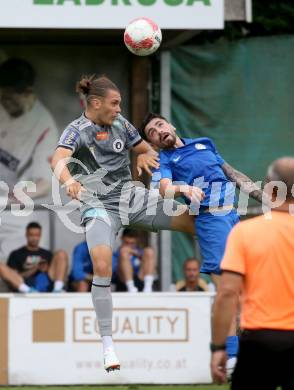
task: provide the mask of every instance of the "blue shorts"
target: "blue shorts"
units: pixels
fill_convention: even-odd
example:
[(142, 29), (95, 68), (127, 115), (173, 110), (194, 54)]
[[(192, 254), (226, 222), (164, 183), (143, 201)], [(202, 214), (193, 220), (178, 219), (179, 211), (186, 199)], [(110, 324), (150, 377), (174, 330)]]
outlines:
[(52, 280), (49, 277), (48, 273), (44, 272), (39, 272), (35, 275), (25, 280), (26, 284), (27, 284), (35, 289), (39, 292), (51, 292), (53, 289), (54, 284)]
[(219, 275), (221, 273), (220, 264), (224, 254), (227, 238), (231, 230), (240, 220), (238, 215), (235, 209), (234, 209), (224, 216), (221, 212), (219, 214), (201, 213), (195, 218), (195, 228), (199, 243), (201, 253), (202, 261), (200, 272), (209, 274), (212, 273)]

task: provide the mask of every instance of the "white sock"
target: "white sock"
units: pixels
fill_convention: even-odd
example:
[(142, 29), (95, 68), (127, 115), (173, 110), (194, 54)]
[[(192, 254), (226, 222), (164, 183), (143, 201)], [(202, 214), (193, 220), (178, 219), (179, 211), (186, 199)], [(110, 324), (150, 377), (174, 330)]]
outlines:
[(135, 286), (134, 281), (132, 278), (131, 280), (127, 280), (126, 283), (127, 288), (128, 292), (134, 292), (132, 291), (137, 290)]
[(154, 279), (154, 276), (152, 275), (145, 275), (144, 278), (144, 285), (143, 292), (152, 292), (152, 287)]
[(103, 348), (104, 352), (108, 349), (112, 348), (113, 350), (113, 343), (112, 336), (102, 336), (102, 338)]
[(64, 286), (64, 282), (60, 280), (56, 280), (54, 283), (54, 290), (57, 291), (63, 290), (62, 289)]
[(21, 283), (19, 287), (18, 286), (18, 291), (24, 293), (26, 293), (30, 291), (30, 287), (26, 284), (25, 283)]

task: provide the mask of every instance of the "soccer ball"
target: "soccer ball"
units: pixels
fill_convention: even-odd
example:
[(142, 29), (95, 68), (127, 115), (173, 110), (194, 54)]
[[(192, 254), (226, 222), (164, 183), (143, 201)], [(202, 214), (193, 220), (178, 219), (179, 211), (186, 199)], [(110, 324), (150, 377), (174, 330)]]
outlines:
[(155, 52), (159, 47), (161, 43), (162, 36), (161, 31), (157, 24), (150, 19), (143, 17), (136, 19), (129, 23), (125, 30), (124, 35), (124, 42), (128, 49), (134, 54), (141, 56), (146, 56), (151, 54)]

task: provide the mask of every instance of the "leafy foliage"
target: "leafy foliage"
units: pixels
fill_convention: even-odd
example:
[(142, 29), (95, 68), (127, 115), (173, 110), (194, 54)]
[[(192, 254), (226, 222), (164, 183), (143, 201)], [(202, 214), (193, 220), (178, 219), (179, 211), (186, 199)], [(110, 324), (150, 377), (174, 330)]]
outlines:
[(227, 22), (224, 30), (220, 31), (204, 31), (188, 42), (189, 44), (194, 43), (198, 44), (202, 43), (211, 42), (223, 38), (230, 40), (240, 39), (246, 37), (250, 37), (287, 34), (294, 34), (294, 0), (253, 0), (253, 23), (239, 22)]

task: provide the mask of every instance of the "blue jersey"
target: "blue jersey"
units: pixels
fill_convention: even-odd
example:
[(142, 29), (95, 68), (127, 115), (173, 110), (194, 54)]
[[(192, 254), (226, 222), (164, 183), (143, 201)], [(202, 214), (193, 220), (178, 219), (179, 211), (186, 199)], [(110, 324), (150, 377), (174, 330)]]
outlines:
[[(72, 263), (72, 267), (69, 278), (72, 281), (78, 281), (85, 280), (87, 274), (93, 274), (93, 268), (91, 259), (86, 241), (84, 241), (76, 246), (74, 249)], [(113, 254), (112, 261), (112, 265), (113, 273), (116, 273), (118, 268), (118, 263), (120, 248), (118, 248)], [(134, 271), (136, 274), (139, 272), (140, 264), (140, 259), (136, 256), (132, 256), (131, 261)], [(140, 256), (142, 256), (144, 251), (139, 248), (136, 248)]]
[[(118, 264), (120, 253), (120, 247), (115, 251), (113, 252), (112, 261), (112, 267), (113, 273), (116, 273), (118, 270)], [(141, 259), (138, 257), (134, 255), (130, 258), (134, 273), (137, 275), (139, 271), (141, 262)], [(141, 258), (143, 255), (143, 250), (140, 248), (136, 247), (135, 249), (138, 251), (138, 254)]]
[[(183, 138), (182, 141), (185, 144), (181, 147), (163, 150), (160, 153), (160, 179), (167, 178), (172, 180), (173, 182), (197, 186), (203, 189), (205, 197), (201, 204), (202, 207), (216, 207), (226, 205), (230, 205), (234, 203), (235, 193), (235, 184), (229, 181), (222, 168), (224, 161), (217, 151), (213, 142), (211, 139), (205, 137), (193, 139)], [(185, 202), (189, 203), (188, 198)]]
[(77, 245), (74, 249), (72, 263), (72, 267), (69, 279), (73, 281), (80, 281), (85, 280), (87, 274), (93, 274), (93, 268), (91, 259), (86, 241), (84, 241)]

